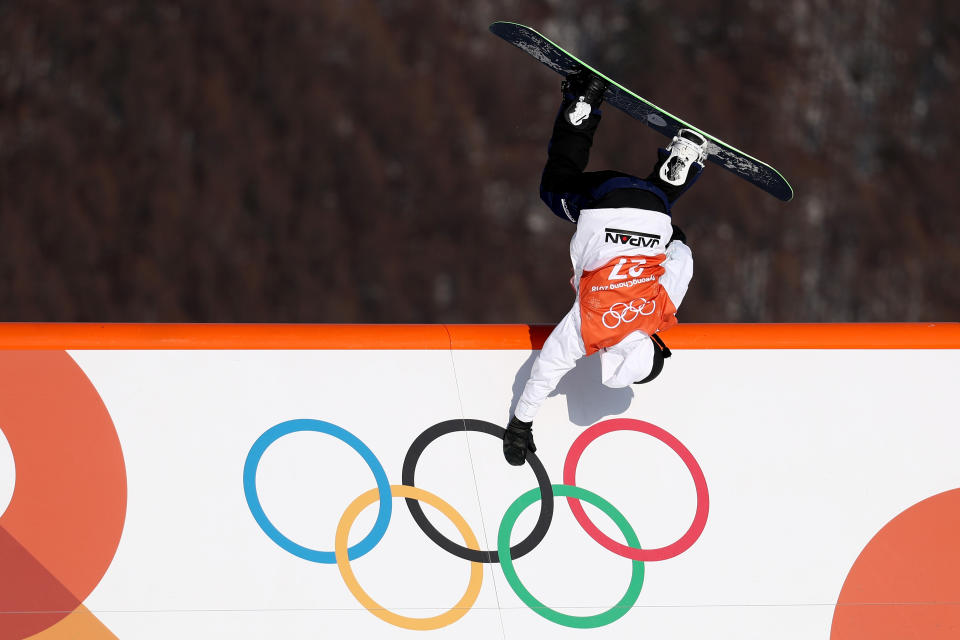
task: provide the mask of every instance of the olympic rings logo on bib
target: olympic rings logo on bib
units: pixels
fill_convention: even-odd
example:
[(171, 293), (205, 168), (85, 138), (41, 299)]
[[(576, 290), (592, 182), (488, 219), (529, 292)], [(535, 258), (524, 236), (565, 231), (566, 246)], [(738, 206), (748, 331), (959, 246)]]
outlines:
[[(627, 324), (632, 322), (641, 316), (649, 316), (653, 314), (656, 308), (656, 301), (641, 297), (628, 303), (619, 302), (614, 304), (602, 315), (601, 320), (604, 326), (609, 329), (614, 329), (620, 326), (622, 323)], [(635, 307), (633, 303), (640, 303), (640, 307)]]
[[(499, 563), (507, 581), (518, 597), (536, 614), (559, 625), (576, 628), (593, 628), (607, 625), (624, 616), (637, 601), (644, 582), (644, 562), (672, 558), (689, 548), (700, 536), (705, 527), (709, 506), (707, 486), (700, 466), (682, 443), (663, 429), (649, 423), (632, 419), (608, 419), (587, 429), (570, 446), (563, 469), (563, 484), (552, 484), (540, 459), (530, 451), (527, 460), (538, 485), (517, 498), (507, 509), (498, 528), (496, 549), (481, 550), (476, 535), (460, 513), (440, 497), (415, 485), (416, 466), (426, 447), (443, 435), (472, 431), (503, 439), (504, 428), (475, 418), (448, 420), (429, 427), (415, 439), (406, 453), (401, 470), (402, 485), (389, 484), (385, 471), (373, 452), (352, 433), (334, 424), (318, 420), (298, 419), (277, 424), (259, 437), (248, 452), (243, 471), (243, 488), (250, 512), (263, 532), (286, 552), (312, 562), (336, 565), (350, 593), (372, 614), (394, 626), (414, 630), (429, 630), (445, 627), (461, 619), (474, 605), (482, 587), (483, 563)], [(283, 436), (304, 431), (326, 434), (347, 444), (362, 457), (373, 473), (377, 487), (360, 494), (344, 511), (336, 528), (334, 550), (315, 550), (295, 543), (275, 528), (262, 507), (256, 484), (257, 468), (266, 449)], [(667, 445), (680, 457), (693, 477), (697, 499), (696, 513), (688, 530), (675, 543), (654, 549), (641, 549), (639, 538), (626, 518), (606, 499), (575, 484), (577, 464), (586, 447), (600, 436), (616, 431), (632, 431), (650, 435)], [(383, 538), (393, 515), (392, 498), (403, 497), (412, 517), (427, 537), (439, 547), (471, 564), (467, 589), (452, 609), (435, 616), (422, 618), (404, 616), (384, 608), (362, 589), (350, 564), (372, 550)], [(592, 539), (609, 551), (632, 561), (631, 580), (623, 597), (607, 611), (587, 616), (569, 615), (549, 608), (528, 591), (520, 579), (513, 563), (537, 547), (550, 529), (557, 495), (565, 497), (577, 521)], [(587, 501), (607, 515), (623, 533), (626, 545), (613, 540), (597, 528), (585, 513), (581, 501)], [(359, 543), (348, 547), (349, 531), (361, 511), (378, 501), (378, 515), (369, 533)], [(511, 533), (522, 512), (539, 501), (539, 516), (531, 532), (517, 544), (510, 546)], [(420, 505), (424, 501), (452, 522), (464, 544), (449, 539), (430, 522)]]

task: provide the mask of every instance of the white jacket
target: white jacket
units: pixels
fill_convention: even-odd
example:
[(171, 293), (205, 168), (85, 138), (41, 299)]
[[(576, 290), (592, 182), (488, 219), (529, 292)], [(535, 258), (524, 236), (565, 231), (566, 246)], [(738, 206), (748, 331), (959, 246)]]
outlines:
[[(665, 271), (660, 281), (674, 305), (679, 308), (693, 274), (692, 251), (682, 242), (676, 239), (667, 246), (672, 234), (671, 217), (663, 213), (635, 208), (582, 209), (570, 247), (570, 254), (574, 272), (571, 284), (579, 292), (579, 281), (584, 271), (594, 270), (619, 257), (667, 255), (663, 265)], [(532, 421), (541, 404), (556, 387), (560, 380), (586, 352), (581, 333), (579, 295), (571, 309), (557, 325), (545, 342), (534, 365), (514, 413), (522, 421)], [(601, 350), (602, 383), (610, 387), (624, 387), (647, 376), (652, 368), (654, 346), (648, 335), (640, 331), (634, 331), (614, 346)]]

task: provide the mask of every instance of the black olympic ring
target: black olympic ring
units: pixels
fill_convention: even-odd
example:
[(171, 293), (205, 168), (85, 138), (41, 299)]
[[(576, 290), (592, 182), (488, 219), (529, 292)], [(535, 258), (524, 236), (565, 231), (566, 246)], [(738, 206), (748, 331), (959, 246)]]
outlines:
[[(505, 433), (504, 428), (482, 420), (472, 419), (452, 419), (433, 425), (420, 434), (411, 445), (406, 454), (402, 468), (402, 484), (415, 488), (414, 477), (418, 460), (427, 446), (441, 436), (458, 431), (474, 431), (491, 435), (502, 440)], [(544, 538), (550, 526), (554, 510), (554, 496), (553, 487), (543, 465), (533, 452), (528, 452), (526, 458), (534, 472), (542, 497), (539, 517), (533, 529), (529, 535), (510, 549), (511, 559), (517, 559), (533, 550)], [(427, 537), (443, 549), (456, 556), (472, 562), (493, 563), (499, 562), (498, 550), (484, 551), (467, 548), (448, 539), (429, 522), (418, 500), (406, 498), (406, 503), (413, 518)]]

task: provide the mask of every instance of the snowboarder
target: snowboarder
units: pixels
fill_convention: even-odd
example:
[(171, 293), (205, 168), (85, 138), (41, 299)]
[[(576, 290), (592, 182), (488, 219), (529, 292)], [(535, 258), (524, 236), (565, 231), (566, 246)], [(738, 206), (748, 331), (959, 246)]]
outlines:
[(541, 199), (560, 217), (578, 225), (569, 247), (574, 274), (570, 282), (577, 294), (573, 306), (545, 341), (504, 435), (503, 452), (510, 465), (523, 465), (528, 451), (536, 452), (531, 424), (541, 404), (580, 357), (600, 351), (602, 384), (615, 389), (648, 382), (658, 376), (670, 351), (656, 333), (677, 323), (675, 313), (685, 294), (693, 272), (692, 255), (682, 231), (671, 220), (671, 205), (700, 177), (706, 157), (707, 140), (696, 131), (682, 128), (665, 149), (659, 149), (655, 167), (646, 179), (615, 171), (585, 172), (593, 137), (601, 117), (599, 107), (606, 86), (601, 78), (585, 71), (570, 76), (562, 83), (562, 103), (554, 125), (540, 187)]

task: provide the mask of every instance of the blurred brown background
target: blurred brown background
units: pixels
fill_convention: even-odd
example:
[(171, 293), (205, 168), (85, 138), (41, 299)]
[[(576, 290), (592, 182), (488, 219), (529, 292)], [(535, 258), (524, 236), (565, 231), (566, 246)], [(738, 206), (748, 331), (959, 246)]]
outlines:
[[(960, 4), (947, 1), (810, 0), (578, 2), (569, 0), (465, 2), (204, 0), (195, 2), (0, 0), (0, 321), (386, 322), (556, 322), (572, 302), (567, 245), (574, 226), (553, 216), (538, 200), (537, 186), (559, 93), (559, 76), (486, 31), (489, 22), (502, 19), (529, 24), (658, 105), (782, 171), (797, 193), (787, 205), (713, 165), (673, 210), (695, 253), (696, 272), (680, 321), (957, 321), (960, 310), (960, 217), (956, 208), (960, 55)], [(606, 108), (590, 169), (612, 168), (646, 174), (665, 138), (614, 109)]]

